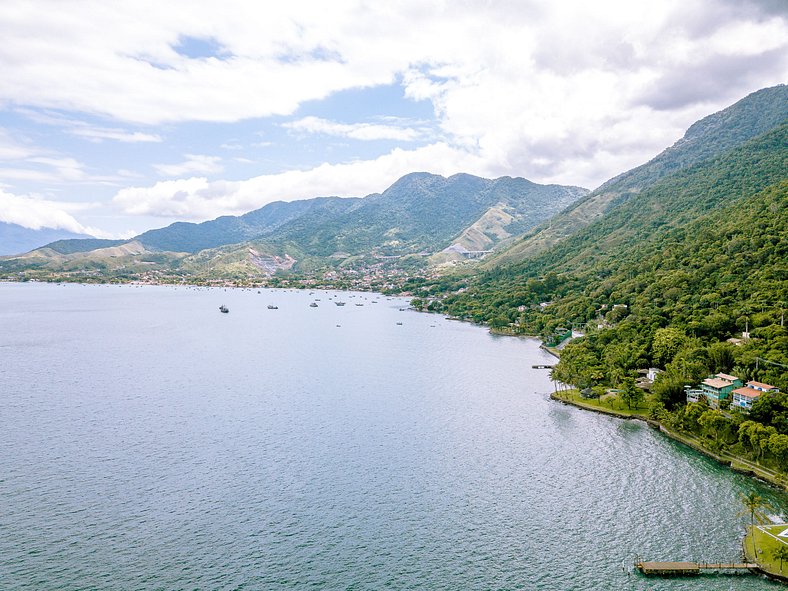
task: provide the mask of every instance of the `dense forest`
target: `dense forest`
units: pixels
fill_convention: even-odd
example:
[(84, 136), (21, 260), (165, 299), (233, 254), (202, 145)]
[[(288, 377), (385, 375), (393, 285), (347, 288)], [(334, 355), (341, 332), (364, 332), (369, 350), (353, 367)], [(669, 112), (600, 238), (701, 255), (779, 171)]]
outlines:
[[(434, 281), (414, 281), (415, 305), (486, 324), (499, 331), (538, 335), (548, 342), (558, 330), (571, 328), (585, 335), (567, 344), (552, 375), (557, 381), (602, 392), (607, 388), (630, 389), (639, 368), (656, 367), (663, 370), (654, 384), (651, 399), (653, 413), (689, 432), (701, 434), (718, 446), (736, 446), (738, 452), (785, 463), (788, 459), (788, 364), (788, 332), (784, 323), (788, 294), (788, 124), (784, 124), (726, 153), (666, 177), (593, 223), (537, 257), (517, 264), (494, 269), (477, 278), (450, 277)], [(684, 388), (720, 371), (772, 384), (784, 392), (777, 395), (763, 395), (749, 418), (684, 403)]]

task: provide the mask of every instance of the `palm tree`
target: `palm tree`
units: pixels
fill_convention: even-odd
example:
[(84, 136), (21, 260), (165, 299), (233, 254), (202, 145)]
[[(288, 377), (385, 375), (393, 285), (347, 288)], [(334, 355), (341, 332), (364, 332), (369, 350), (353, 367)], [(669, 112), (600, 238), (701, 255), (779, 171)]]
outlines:
[(782, 544), (772, 552), (773, 559), (780, 559), (780, 572), (782, 572), (783, 562), (784, 560), (788, 560), (788, 546)]
[(750, 534), (752, 539), (753, 547), (753, 554), (754, 558), (757, 558), (755, 543), (754, 524), (756, 515), (760, 516), (760, 510), (768, 506), (766, 503), (764, 498), (754, 492), (751, 492), (746, 495), (741, 495), (741, 500), (744, 506), (745, 514), (749, 514), (751, 522)]

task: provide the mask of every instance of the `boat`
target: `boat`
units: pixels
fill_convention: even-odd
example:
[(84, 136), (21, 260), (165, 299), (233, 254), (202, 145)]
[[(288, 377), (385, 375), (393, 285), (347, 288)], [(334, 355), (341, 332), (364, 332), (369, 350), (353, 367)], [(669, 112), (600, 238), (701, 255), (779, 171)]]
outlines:
[(335, 301), (336, 306), (345, 306), (346, 304), (345, 302), (339, 301)]
[(309, 304), (310, 307), (314, 307), (314, 308), (318, 307), (318, 304), (314, 302), (313, 302)]
[(271, 304), (270, 304), (266, 307), (271, 310), (275, 310), (278, 309), (278, 306)]
[(403, 325), (403, 323), (402, 322), (398, 322), (395, 324), (399, 325)]
[(359, 306), (364, 306), (364, 304), (362, 303), (357, 303), (354, 305)]
[(229, 310), (226, 306), (222, 305), (219, 308), (220, 312), (224, 313), (228, 313), (229, 311)]

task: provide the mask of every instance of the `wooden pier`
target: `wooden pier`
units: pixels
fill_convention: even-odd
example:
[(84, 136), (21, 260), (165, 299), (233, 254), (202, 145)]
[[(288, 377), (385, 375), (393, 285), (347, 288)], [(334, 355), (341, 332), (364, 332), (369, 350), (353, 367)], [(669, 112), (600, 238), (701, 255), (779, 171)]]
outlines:
[(753, 563), (723, 563), (691, 562), (673, 562), (641, 561), (636, 563), (636, 566), (640, 572), (646, 575), (665, 576), (684, 576), (697, 575), (704, 571), (716, 571), (745, 570), (753, 572), (758, 569), (758, 565)]

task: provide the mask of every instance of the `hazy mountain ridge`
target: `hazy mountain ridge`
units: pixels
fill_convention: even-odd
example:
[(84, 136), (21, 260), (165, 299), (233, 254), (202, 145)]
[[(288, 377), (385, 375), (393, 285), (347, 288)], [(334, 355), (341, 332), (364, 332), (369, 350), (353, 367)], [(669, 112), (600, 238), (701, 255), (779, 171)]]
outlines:
[(90, 237), (88, 236), (60, 229), (50, 228), (31, 229), (20, 225), (0, 221), (0, 256), (14, 255), (21, 254), (59, 240), (68, 239), (85, 239)]

